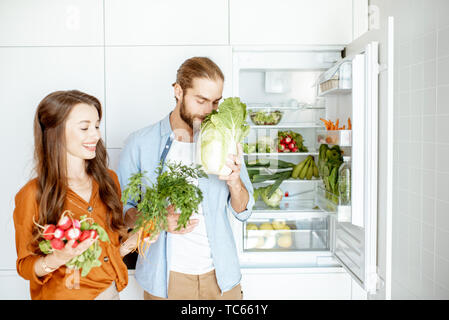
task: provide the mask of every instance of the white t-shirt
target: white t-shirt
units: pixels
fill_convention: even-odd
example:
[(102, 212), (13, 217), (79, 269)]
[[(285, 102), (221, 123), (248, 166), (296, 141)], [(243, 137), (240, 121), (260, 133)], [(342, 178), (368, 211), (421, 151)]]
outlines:
[[(182, 234), (167, 233), (171, 241), (171, 257), (170, 270), (177, 272), (188, 274), (193, 274), (197, 275), (206, 273), (214, 269), (209, 242), (207, 236), (205, 222), (201, 204), (197, 212), (192, 214), (191, 219), (198, 219), (199, 223), (190, 233)], [(184, 165), (195, 165), (195, 155), (196, 143), (191, 143), (181, 142), (174, 140), (167, 156), (166, 161), (180, 162)], [(198, 181), (196, 178), (193, 184), (198, 185)]]

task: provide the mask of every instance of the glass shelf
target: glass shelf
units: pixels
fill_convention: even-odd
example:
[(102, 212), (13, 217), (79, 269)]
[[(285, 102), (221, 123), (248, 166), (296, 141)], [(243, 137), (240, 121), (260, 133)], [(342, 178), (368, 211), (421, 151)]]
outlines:
[(267, 206), (263, 201), (259, 199), (253, 206), (253, 212), (265, 213), (272, 212), (280, 211), (287, 212), (323, 212), (316, 204), (314, 200), (296, 198), (298, 199), (288, 199), (288, 197), (283, 197), (279, 206), (279, 207), (275, 208)]
[(287, 123), (275, 125), (251, 125), (250, 123), (250, 127), (254, 129), (293, 129), (314, 128), (318, 128), (322, 129), (324, 128), (322, 124), (319, 124), (311, 122), (305, 122), (303, 123), (294, 123), (296, 124), (291, 123), (291, 124)]
[(286, 152), (282, 153), (248, 153), (250, 154), (244, 153), (244, 156), (286, 156), (305, 156), (310, 155), (314, 156), (320, 154), (317, 152)]

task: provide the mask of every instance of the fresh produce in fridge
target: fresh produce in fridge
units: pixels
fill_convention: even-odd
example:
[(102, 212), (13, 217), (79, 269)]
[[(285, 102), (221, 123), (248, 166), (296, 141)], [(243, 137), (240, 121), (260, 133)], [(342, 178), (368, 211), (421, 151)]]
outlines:
[(265, 204), (270, 207), (274, 208), (278, 208), (283, 197), (283, 192), (280, 188), (276, 187), (270, 195), (270, 190), (272, 189), (273, 185), (268, 185), (268, 186), (257, 188), (254, 189), (254, 197), (256, 202), (259, 197), (260, 197)]
[[(339, 119), (337, 118), (335, 125), (331, 120), (327, 120), (322, 118), (319, 119), (324, 123), (326, 130), (346, 130), (346, 125), (344, 125), (341, 127), (339, 127)], [(348, 118), (348, 125), (347, 130), (352, 130), (352, 125), (351, 120), (352, 119)], [(330, 143), (329, 141), (328, 143)]]
[(267, 111), (263, 110), (257, 111), (254, 109), (250, 110), (249, 109), (249, 113), (251, 121), (256, 125), (276, 125), (281, 121), (283, 114), (280, 110)]
[(262, 223), (259, 227), (259, 230), (273, 230), (273, 228), (272, 224), (268, 222), (266, 222)]
[(243, 151), (248, 154), (249, 153), (271, 153), (275, 152), (276, 148), (276, 140), (271, 138), (268, 136), (261, 136), (257, 138), (257, 143), (244, 143), (243, 146)]
[(278, 134), (278, 151), (279, 153), (286, 152), (308, 152), (308, 148), (304, 146), (304, 140), (301, 134), (298, 133), (293, 131), (279, 131)]
[(249, 134), (250, 128), (248, 124), (245, 120), (247, 115), (246, 106), (238, 97), (226, 98), (219, 106), (218, 111), (214, 110), (202, 121), (199, 139), (197, 157), (197, 163), (200, 163), (207, 174), (224, 175), (228, 175), (233, 171), (225, 165), (229, 154), (237, 155), (237, 143), (242, 142), (245, 137)]
[(258, 230), (258, 228), (256, 224), (252, 223), (247, 223), (246, 228), (246, 230)]
[(123, 192), (122, 201), (125, 205), (130, 200), (137, 202), (137, 209), (139, 213), (135, 223), (133, 232), (139, 232), (139, 236), (137, 250), (144, 256), (149, 244), (144, 240), (147, 234), (151, 238), (157, 234), (162, 230), (166, 230), (167, 226), (167, 207), (172, 204), (176, 212), (180, 212), (177, 230), (186, 226), (190, 217), (198, 208), (203, 199), (203, 195), (201, 189), (192, 182), (192, 180), (208, 177), (199, 165), (192, 167), (169, 161), (166, 164), (167, 170), (163, 171), (163, 165), (161, 162), (156, 170), (157, 178), (155, 182), (148, 186), (143, 180), (149, 181), (145, 178), (146, 172), (133, 174), (129, 179), (129, 183)]
[[(336, 196), (340, 195), (339, 194), (338, 179), (338, 171), (343, 161), (342, 151), (338, 145), (334, 145), (331, 149), (327, 144), (321, 144), (319, 151), (318, 170), (321, 177), (322, 177), (325, 188), (328, 192)], [(338, 199), (332, 199), (338, 202)]]
[(296, 165), (292, 172), (292, 178), (304, 179), (311, 180), (313, 176), (314, 177), (319, 177), (318, 173), (318, 169), (317, 167), (313, 156), (309, 155), (306, 159)]
[(280, 248), (287, 249), (291, 247), (292, 245), (292, 236), (290, 232), (287, 232), (280, 235), (277, 240), (277, 243)]

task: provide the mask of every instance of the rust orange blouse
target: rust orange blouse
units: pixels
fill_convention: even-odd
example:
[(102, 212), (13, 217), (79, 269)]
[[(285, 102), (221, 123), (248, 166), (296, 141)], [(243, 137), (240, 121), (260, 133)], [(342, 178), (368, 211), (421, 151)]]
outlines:
[[(34, 272), (34, 264), (40, 256), (30, 251), (29, 245), (32, 239), (32, 233), (34, 226), (33, 219), (38, 222), (38, 204), (36, 200), (37, 178), (30, 181), (16, 194), (14, 216), (16, 247), (18, 257), (16, 263), (18, 274), (25, 279), (30, 281), (30, 293), (33, 300), (43, 299), (48, 300), (69, 300), (73, 299), (82, 300), (88, 300), (93, 299), (110, 286), (114, 280), (118, 291), (124, 290), (128, 282), (128, 272), (120, 254), (119, 235), (108, 228), (106, 217), (108, 208), (101, 200), (98, 192), (99, 188), (97, 182), (93, 180), (93, 188), (90, 202), (88, 203), (71, 190), (68, 190), (63, 210), (70, 210), (78, 220), (83, 214), (89, 216), (87, 208), (92, 205), (91, 218), (106, 230), (109, 236), (110, 242), (99, 242), (102, 250), (100, 258), (101, 266), (92, 268), (86, 277), (81, 277), (81, 272), (76, 272), (63, 266), (51, 273), (39, 278)], [(117, 175), (110, 169), (109, 171), (120, 193), (120, 187)]]

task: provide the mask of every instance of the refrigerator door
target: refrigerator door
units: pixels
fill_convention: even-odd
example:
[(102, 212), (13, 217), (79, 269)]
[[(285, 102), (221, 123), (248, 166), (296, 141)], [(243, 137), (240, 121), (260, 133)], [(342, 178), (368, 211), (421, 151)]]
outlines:
[(375, 293), (377, 285), (377, 190), (378, 128), (378, 77), (379, 73), (378, 52), (378, 42), (370, 42), (360, 51), (352, 57), (353, 86), (352, 91), (352, 176), (352, 216), (350, 222), (339, 222), (334, 218), (332, 222), (333, 238), (331, 249), (334, 256), (360, 285), (369, 293)]

